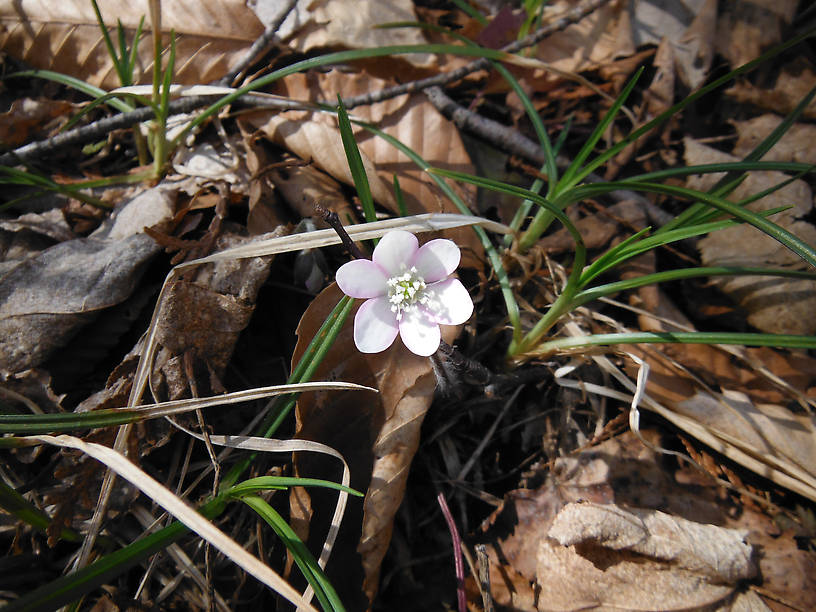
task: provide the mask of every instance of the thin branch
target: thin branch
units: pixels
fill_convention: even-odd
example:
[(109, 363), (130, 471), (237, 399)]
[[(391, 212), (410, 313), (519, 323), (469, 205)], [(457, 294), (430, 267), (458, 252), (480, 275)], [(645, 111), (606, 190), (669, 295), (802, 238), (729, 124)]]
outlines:
[(297, 4), (297, 0), (289, 0), (288, 4), (286, 5), (277, 17), (265, 30), (261, 36), (256, 40), (247, 52), (237, 64), (230, 72), (215, 83), (224, 86), (229, 86), (242, 76), (247, 69), (268, 50), (272, 43), (279, 28)]

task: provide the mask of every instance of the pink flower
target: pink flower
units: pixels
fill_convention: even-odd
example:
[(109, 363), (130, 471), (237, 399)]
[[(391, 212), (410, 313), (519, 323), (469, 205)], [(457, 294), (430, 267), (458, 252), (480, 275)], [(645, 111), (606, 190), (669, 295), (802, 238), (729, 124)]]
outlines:
[(376, 353), (387, 349), (399, 334), (407, 348), (417, 355), (430, 356), (438, 349), (441, 339), (439, 325), (457, 325), (465, 322), (473, 313), (473, 303), (467, 291), (458, 279), (450, 277), (460, 262), (460, 250), (452, 241), (444, 239), (432, 240), (420, 247), (417, 238), (409, 232), (398, 230), (385, 234), (376, 247), (371, 260), (354, 260), (343, 265), (336, 274), (336, 281), (341, 290), (350, 297), (366, 299), (355, 316), (354, 338), (357, 348), (363, 353)]

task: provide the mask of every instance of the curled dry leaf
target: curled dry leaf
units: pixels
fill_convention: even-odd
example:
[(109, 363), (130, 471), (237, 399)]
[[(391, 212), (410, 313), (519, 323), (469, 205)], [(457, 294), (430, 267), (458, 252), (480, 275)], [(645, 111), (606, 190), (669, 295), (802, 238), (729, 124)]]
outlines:
[(162, 222), (172, 215), (171, 196), (160, 187), (144, 192), (117, 210), (108, 222), (87, 238), (78, 238), (56, 244), (8, 269), (0, 279), (0, 368), (10, 372), (17, 372), (40, 364), (90, 322), (99, 311), (124, 301), (133, 291), (146, 263), (161, 250), (159, 246), (142, 231), (143, 227)]
[[(429, 360), (412, 354), (399, 341), (382, 353), (365, 355), (354, 349), (351, 316), (314, 376), (322, 380), (344, 380), (379, 388), (380, 394), (363, 396), (344, 393), (317, 393), (301, 397), (297, 406), (297, 436), (332, 446), (346, 457), (352, 473), (351, 487), (367, 492), (362, 508), (353, 501), (341, 529), (335, 553), (326, 572), (340, 592), (343, 603), (351, 609), (367, 609), (377, 592), (380, 565), (390, 541), (394, 517), (403, 497), (410, 464), (418, 446), (421, 423), (433, 398), (436, 382)], [(319, 542), (327, 528), (325, 512), (311, 510), (327, 507), (323, 502), (323, 491), (297, 489), (290, 496), (293, 517), (302, 536), (314, 533), (314, 542)], [(304, 314), (298, 327), (298, 343), (292, 360), (295, 364), (319, 327), (343, 295), (335, 285), (331, 285), (315, 299)], [(336, 478), (336, 474), (310, 456), (298, 456), (295, 461), (299, 475)], [(452, 327), (443, 327), (443, 339), (452, 342), (457, 330)]]
[[(813, 564), (809, 554), (798, 550), (793, 537), (779, 538), (770, 518), (747, 509), (737, 518), (729, 518), (730, 505), (711, 481), (692, 470), (690, 484), (686, 471), (673, 475), (655, 451), (647, 447), (630, 431), (595, 446), (555, 460), (552, 468), (542, 464), (530, 478), (545, 483), (535, 489), (521, 489), (507, 493), (500, 508), (484, 523), (484, 533), (475, 537), (486, 544), (490, 562), (492, 591), (498, 605), (518, 610), (612, 609), (594, 574), (588, 577), (587, 572), (613, 573), (633, 559), (653, 571), (655, 580), (663, 573), (668, 581), (678, 567), (706, 590), (708, 583), (723, 585), (723, 597), (740, 594), (733, 581), (710, 578), (712, 572), (739, 578), (755, 571), (745, 555), (750, 546), (775, 546), (771, 565), (782, 563), (790, 574), (792, 586), (803, 585), (802, 574)], [(680, 528), (723, 536), (726, 545), (714, 549), (701, 542), (699, 547), (683, 546)], [(759, 558), (764, 590), (786, 598), (795, 593), (777, 573), (766, 573), (764, 556)], [(605, 534), (619, 543), (623, 534), (633, 534), (631, 547), (641, 551), (606, 549), (602, 541)], [(591, 507), (605, 520), (592, 518), (563, 514), (570, 507)], [(624, 508), (637, 508), (636, 517), (606, 521), (605, 512), (619, 516)], [(641, 515), (664, 516), (661, 528), (646, 527)], [(640, 432), (653, 444), (661, 445), (655, 431)], [(613, 609), (640, 609), (632, 599)], [(653, 601), (646, 609), (665, 609), (663, 603)], [(569, 548), (549, 538), (553, 535), (564, 538)], [(687, 603), (692, 608), (696, 591), (692, 588)], [(592, 554), (598, 565), (582, 565)], [(656, 591), (653, 596), (662, 597), (664, 591)], [(716, 596), (716, 588), (706, 592)], [(662, 535), (659, 529), (671, 528)], [(782, 550), (789, 555), (784, 562)]]
[(714, 604), (730, 596), (735, 590), (737, 581), (754, 577), (757, 568), (751, 560), (752, 547), (744, 542), (745, 533), (734, 530), (694, 522), (653, 510), (623, 509), (611, 504), (572, 503), (563, 508), (555, 518), (548, 532), (549, 539), (540, 541), (537, 570), (541, 601), (551, 610), (576, 610), (588, 607), (608, 607), (632, 610), (679, 610)]
[[(0, 4), (0, 48), (11, 56), (33, 67), (65, 73), (101, 87), (112, 88), (121, 84), (108, 54), (91, 3), (86, 0), (67, 0), (60, 2), (29, 0), (22, 2), (3, 0)], [(193, 84), (210, 82), (226, 74), (263, 31), (263, 26), (243, 0), (224, 0), (203, 2), (199, 0), (176, 0), (161, 4), (163, 41), (168, 47), (171, 28), (176, 34), (176, 66), (174, 82)], [(112, 38), (116, 41), (115, 25), (118, 18), (126, 28), (128, 42), (132, 40), (141, 17), (149, 14), (148, 3), (123, 0), (108, 0), (99, 3), (102, 15), (109, 28), (114, 27)], [(150, 83), (153, 61), (149, 15), (145, 21), (143, 39), (140, 45), (134, 82)]]

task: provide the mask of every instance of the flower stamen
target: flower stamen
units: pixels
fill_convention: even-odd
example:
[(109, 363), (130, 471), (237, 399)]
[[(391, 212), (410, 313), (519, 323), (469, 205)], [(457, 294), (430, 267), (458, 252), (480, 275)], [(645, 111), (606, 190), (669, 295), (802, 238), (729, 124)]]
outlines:
[(429, 301), (429, 297), (426, 293), (426, 284), (423, 278), (420, 276), (415, 266), (408, 269), (403, 268), (404, 272), (399, 275), (391, 277), (387, 280), (387, 284), (388, 298), (391, 305), (391, 311), (396, 313), (397, 322), (402, 319), (403, 312), (408, 311), (415, 307), (415, 304), (427, 304)]

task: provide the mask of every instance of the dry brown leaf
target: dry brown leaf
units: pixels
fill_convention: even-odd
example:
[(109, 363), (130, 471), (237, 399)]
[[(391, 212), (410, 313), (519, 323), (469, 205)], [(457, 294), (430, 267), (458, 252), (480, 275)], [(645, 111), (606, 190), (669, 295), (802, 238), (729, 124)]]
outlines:
[[(368, 355), (357, 352), (352, 339), (352, 316), (314, 375), (322, 380), (341, 379), (379, 388), (380, 394), (363, 398), (341, 393), (320, 393), (302, 397), (297, 406), (297, 437), (319, 441), (336, 449), (346, 457), (352, 473), (351, 487), (366, 491), (363, 507), (352, 503), (341, 528), (335, 555), (328, 565), (327, 572), (349, 609), (365, 609), (377, 593), (380, 566), (390, 541), (394, 517), (403, 497), (410, 464), (418, 446), (421, 423), (433, 398), (436, 382), (429, 359), (411, 354), (399, 340), (383, 353)], [(321, 324), (343, 294), (332, 284), (315, 299), (304, 314), (298, 328), (298, 343), (292, 360), (296, 363)], [(305, 525), (311, 518), (312, 508), (324, 508), (319, 492), (298, 490), (291, 495), (292, 513), (302, 534), (307, 533)], [(298, 474), (313, 476), (321, 473), (321, 466), (311, 457), (297, 456)], [(314, 519), (307, 532), (315, 532), (317, 541), (327, 527), (318, 523), (325, 518), (320, 511), (314, 511)], [(443, 327), (443, 339), (451, 343), (457, 332), (455, 327)]]
[[(373, 123), (385, 132), (401, 141), (434, 166), (465, 172), (473, 172), (470, 160), (455, 126), (438, 113), (422, 94), (402, 96), (376, 104), (353, 109), (354, 116)], [(380, 138), (358, 130), (357, 142), (366, 167), (374, 200), (396, 214), (398, 210), (391, 188), (394, 174), (398, 176), (409, 215), (430, 212), (458, 212), (454, 205), (441, 194), (429, 178), (406, 157)], [(257, 115), (250, 121), (273, 141), (287, 148), (303, 159), (310, 161), (336, 179), (349, 185), (353, 184), (336, 120), (332, 115), (300, 111)], [(292, 75), (281, 83), (278, 93), (294, 99), (309, 100), (336, 100), (337, 94), (347, 97), (381, 89), (390, 83), (363, 73), (347, 73), (334, 70), (330, 72)], [(470, 229), (450, 231), (446, 236), (456, 241), (463, 250), (463, 258), (473, 253), (480, 254), (481, 248)], [(472, 199), (472, 189), (463, 189), (465, 203)]]
[[(816, 308), (816, 282), (805, 280), (747, 276), (714, 278), (712, 282), (744, 308), (750, 324), (764, 332), (808, 335), (816, 333), (816, 320), (810, 315)], [(698, 242), (703, 264), (709, 265), (804, 268), (804, 264), (798, 256), (752, 226), (745, 224), (712, 233)], [(816, 244), (816, 228), (804, 219), (813, 208), (813, 196), (806, 182), (798, 180), (750, 205), (751, 210), (764, 210), (785, 206), (793, 207), (773, 216), (773, 221), (810, 244)], [(788, 177), (782, 173), (768, 172), (752, 172), (728, 199), (736, 201), (785, 181)], [(693, 139), (685, 138), (685, 162), (690, 165), (734, 161), (739, 159), (701, 144)], [(704, 190), (712, 186), (718, 177), (713, 175), (689, 178), (686, 186)]]
[(77, 109), (75, 104), (60, 100), (47, 100), (19, 99), (13, 101), (10, 108), (7, 112), (0, 114), (0, 147), (5, 150), (17, 147), (29, 141), (48, 135), (51, 130), (55, 132), (64, 126), (68, 119)]
[(797, 11), (798, 0), (735, 0), (724, 4), (717, 26), (716, 50), (730, 61), (732, 67), (738, 67), (760, 56), (763, 51), (781, 40), (784, 27), (790, 23)]
[[(741, 520), (730, 522), (716, 487), (710, 486), (710, 480), (699, 478), (690, 485), (674, 478), (654, 451), (647, 447), (630, 431), (572, 455), (557, 459), (551, 469), (544, 464), (532, 478), (546, 482), (534, 491), (524, 489), (508, 492), (501, 506), (485, 523), (485, 533), (476, 538), (486, 544), (491, 566), (491, 582), (500, 586), (494, 593), (498, 604), (520, 610), (556, 610), (539, 585), (534, 585), (533, 592), (538, 595), (531, 603), (524, 585), (537, 581), (538, 553), (556, 516), (566, 504), (580, 500), (604, 507), (608, 504), (655, 509), (695, 522), (751, 530), (750, 544), (765, 542), (754, 537), (755, 525), (743, 526)], [(565, 590), (589, 585), (573, 577), (540, 577), (552, 582), (548, 588), (556, 588), (555, 582), (562, 578)], [(659, 445), (661, 441), (654, 431), (641, 431), (652, 444)], [(796, 543), (788, 538), (784, 548), (795, 556)], [(763, 584), (770, 590), (782, 592), (775, 583)]]
[[(616, 58), (633, 54), (635, 51), (629, 19), (623, 3), (607, 3), (579, 22), (571, 25), (565, 29), (550, 36), (540, 43), (536, 52), (536, 58), (549, 64), (562, 71), (575, 72), (595, 68)], [(544, 11), (544, 23), (549, 19), (556, 19), (566, 11), (574, 7), (574, 3), (564, 0), (546, 4)]]
[[(801, 163), (816, 164), (816, 149), (811, 145), (816, 139), (816, 126), (804, 123), (795, 123), (763, 158), (763, 161), (791, 161)], [(737, 131), (738, 139), (732, 154), (738, 157), (745, 157), (782, 122), (782, 118), (772, 114), (766, 114), (746, 121), (734, 121), (733, 124)]]
[(751, 560), (752, 548), (744, 542), (745, 533), (712, 525), (700, 524), (653, 510), (630, 509), (624, 510), (613, 504), (572, 503), (564, 507), (555, 518), (548, 532), (549, 539), (543, 539), (539, 550), (537, 570), (541, 601), (550, 610), (578, 610), (595, 607), (624, 608), (628, 610), (681, 610), (718, 603), (733, 594), (739, 581), (756, 575), (756, 567)]
[[(427, 43), (419, 28), (381, 29), (377, 25), (396, 22), (417, 22), (413, 1), (409, 0), (391, 0), (384, 2), (377, 0), (354, 0), (353, 6), (346, 0), (325, 0), (319, 3), (308, 0), (299, 0), (278, 31), (278, 35), (291, 47), (301, 52), (308, 52), (314, 49), (343, 47), (351, 49), (379, 47), (389, 45), (406, 45)], [(288, 2), (279, 0), (264, 10), (265, 22), (270, 22)], [(403, 58), (415, 65), (427, 66), (433, 59), (426, 55), (410, 55)]]
[[(53, 70), (74, 76), (97, 86), (112, 88), (120, 84), (100, 31), (91, 3), (87, 0), (66, 0), (58, 3), (45, 0), (0, 0), (0, 49), (36, 68)], [(262, 25), (243, 0), (224, 0), (204, 2), (197, 0), (177, 0), (162, 4), (162, 28), (164, 45), (169, 46), (169, 33), (172, 28), (176, 33), (176, 65), (174, 82), (187, 84), (208, 83), (224, 75), (263, 31)], [(150, 83), (153, 59), (147, 0), (107, 0), (99, 3), (101, 12), (109, 28), (115, 27), (117, 19), (121, 20), (131, 41), (141, 16), (147, 16), (136, 69), (135, 83)], [(111, 36), (116, 41), (115, 28)]]
[[(772, 87), (766, 85), (756, 86), (746, 80), (739, 80), (729, 89), (725, 93), (739, 103), (750, 104), (762, 109), (782, 115), (790, 113), (804, 98), (816, 84), (816, 73), (811, 63), (802, 57), (798, 57), (782, 67)], [(816, 100), (812, 100), (802, 113), (802, 118), (811, 119), (816, 118)]]
[(122, 302), (132, 293), (148, 261), (160, 251), (159, 246), (141, 230), (170, 218), (172, 214), (172, 198), (164, 189), (157, 187), (143, 193), (124, 205), (100, 228), (89, 237), (70, 240), (52, 246), (31, 257), (23, 259), (8, 268), (0, 279), (0, 368), (13, 373), (38, 365), (70, 339), (101, 310)]
[(706, 77), (713, 58), (717, 20), (717, 0), (687, 0), (681, 4), (653, 2), (634, 2), (631, 18), (631, 35), (634, 45), (639, 47), (646, 44), (665, 45), (669, 46), (678, 74), (686, 85), (692, 88), (699, 86)]

